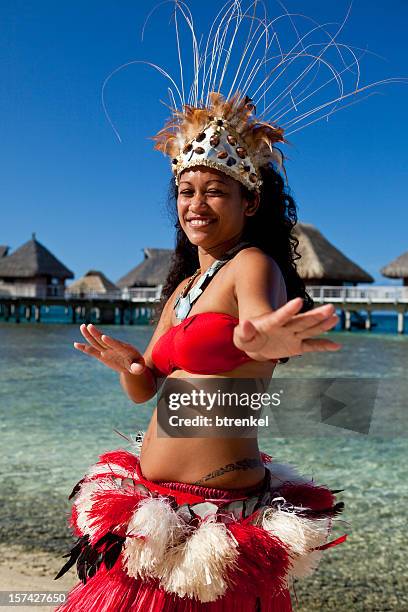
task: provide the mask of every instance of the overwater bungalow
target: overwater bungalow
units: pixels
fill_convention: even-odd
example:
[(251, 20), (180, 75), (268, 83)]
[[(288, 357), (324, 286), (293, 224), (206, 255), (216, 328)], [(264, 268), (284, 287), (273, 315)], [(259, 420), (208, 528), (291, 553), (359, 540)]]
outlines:
[(114, 302), (121, 301), (121, 290), (100, 271), (91, 269), (79, 279), (67, 287), (65, 294), (67, 298), (73, 301), (78, 300), (87, 300), (78, 305), (74, 314), (74, 320), (78, 316), (83, 318), (88, 321), (92, 318), (99, 323), (114, 323), (116, 318), (116, 308)]
[(326, 239), (314, 225), (307, 223), (298, 223), (294, 230), (299, 243), (297, 250), (301, 257), (296, 263), (299, 274), (308, 286), (317, 285), (335, 286), (350, 285), (354, 286), (358, 283), (371, 283), (375, 281), (371, 275), (350, 259)]
[(70, 295), (75, 295), (80, 297), (84, 295), (95, 295), (118, 294), (121, 289), (105, 276), (103, 272), (96, 270), (89, 270), (86, 274), (67, 287), (66, 293)]
[(1, 247), (7, 251), (0, 257), (0, 295), (35, 297), (44, 298), (42, 297), (63, 295), (65, 288), (65, 280), (74, 277), (73, 273), (50, 252), (46, 247), (36, 240), (34, 233), (32, 239), (27, 242), (10, 254), (8, 254), (8, 247)]
[(398, 279), (402, 279), (403, 283), (402, 282), (403, 286), (408, 286), (408, 250), (398, 257), (380, 269), (381, 274), (389, 278)]
[[(333, 286), (350, 285), (354, 286), (358, 283), (374, 283), (374, 278), (345, 255), (325, 238), (312, 224), (298, 223), (295, 230), (295, 234), (300, 243), (297, 249), (302, 258), (296, 262), (300, 276), (305, 280), (306, 285), (326, 285)], [(173, 251), (172, 249), (144, 248), (144, 260), (116, 282), (120, 288), (150, 287), (157, 287), (163, 284), (168, 272)]]
[(142, 262), (132, 269), (117, 281), (117, 286), (123, 289), (129, 289), (139, 287), (158, 287), (164, 283), (170, 266), (171, 258), (173, 254), (173, 249), (155, 248), (143, 248), (144, 258)]

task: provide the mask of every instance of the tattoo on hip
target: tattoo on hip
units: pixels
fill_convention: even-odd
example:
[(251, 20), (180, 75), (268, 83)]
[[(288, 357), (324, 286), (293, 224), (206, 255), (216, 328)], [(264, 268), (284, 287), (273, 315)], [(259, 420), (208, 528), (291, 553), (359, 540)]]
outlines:
[(201, 485), (206, 482), (210, 480), (223, 475), (230, 472), (241, 470), (245, 471), (250, 469), (254, 469), (260, 466), (264, 466), (260, 458), (245, 458), (236, 462), (227, 464), (211, 472), (192, 484)]

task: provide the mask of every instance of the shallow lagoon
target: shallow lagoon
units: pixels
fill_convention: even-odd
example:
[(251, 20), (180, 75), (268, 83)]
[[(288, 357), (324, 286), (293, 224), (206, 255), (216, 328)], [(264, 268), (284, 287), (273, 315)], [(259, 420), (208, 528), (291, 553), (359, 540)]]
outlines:
[[(313, 475), (316, 481), (344, 491), (337, 496), (345, 502), (346, 508), (333, 536), (348, 532), (346, 543), (327, 551), (318, 574), (295, 587), (303, 610), (408, 610), (406, 557), (408, 548), (405, 536), (408, 514), (408, 488), (406, 474), (408, 443), (404, 427), (408, 396), (406, 369), (408, 362), (408, 337), (394, 334), (395, 317), (387, 317), (377, 329), (370, 332), (332, 332), (331, 336), (344, 345), (340, 352), (308, 355), (278, 367), (276, 375), (287, 379), (357, 377), (378, 379), (380, 385), (377, 400), (380, 411), (378, 422), (388, 421), (388, 435), (382, 435), (381, 425), (376, 431), (381, 435), (364, 435), (337, 429), (334, 435), (326, 435), (322, 429), (316, 437), (297, 435), (285, 437), (261, 436), (261, 448), (277, 459), (295, 464), (302, 472)], [(0, 325), (0, 392), (1, 420), (0, 499), (2, 507), (1, 542), (5, 544), (19, 543), (29, 548), (41, 548), (60, 555), (66, 552), (71, 541), (65, 522), (69, 509), (68, 494), (90, 464), (105, 450), (130, 446), (113, 429), (128, 435), (146, 427), (154, 406), (154, 401), (141, 405), (133, 405), (121, 391), (116, 374), (74, 350), (71, 343), (79, 337), (78, 327), (69, 325), (4, 324)], [(143, 326), (104, 328), (143, 350), (151, 336), (152, 328)], [(391, 436), (396, 416), (402, 420)]]

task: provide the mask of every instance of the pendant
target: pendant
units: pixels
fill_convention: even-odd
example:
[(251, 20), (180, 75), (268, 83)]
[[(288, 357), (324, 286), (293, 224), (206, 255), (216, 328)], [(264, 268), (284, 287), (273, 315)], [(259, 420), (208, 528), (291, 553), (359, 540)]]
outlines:
[(185, 296), (187, 297), (180, 297), (175, 308), (175, 310), (176, 318), (182, 320), (187, 317), (188, 314), (191, 309), (191, 305), (189, 297), (189, 295)]
[[(224, 258), (220, 260), (215, 260), (211, 266), (202, 275), (197, 282), (184, 297), (180, 294), (174, 306), (175, 315), (178, 320), (184, 320), (188, 315), (192, 307), (192, 305), (202, 293), (205, 287), (218, 270), (225, 264), (234, 253), (247, 245), (251, 244), (246, 242), (242, 242), (232, 248), (224, 254)], [(197, 274), (199, 270), (195, 273)]]

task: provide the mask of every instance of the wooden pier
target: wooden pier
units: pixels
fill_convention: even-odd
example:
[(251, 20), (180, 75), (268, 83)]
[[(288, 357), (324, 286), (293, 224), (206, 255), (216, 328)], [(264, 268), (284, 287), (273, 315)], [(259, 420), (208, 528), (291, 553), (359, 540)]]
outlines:
[[(23, 318), (28, 321), (32, 320), (39, 323), (44, 309), (54, 306), (63, 306), (70, 315), (67, 319), (74, 324), (80, 320), (86, 323), (93, 321), (102, 324), (126, 323), (131, 325), (139, 322), (148, 323), (154, 312), (154, 306), (160, 298), (161, 286), (157, 288), (142, 288), (99, 294), (95, 293), (79, 294), (73, 294), (67, 291), (51, 291), (37, 292), (37, 295), (0, 295), (0, 316), (6, 321), (11, 320), (19, 324)], [(46, 293), (55, 293), (50, 295)]]
[[(0, 316), (6, 321), (11, 320), (18, 323), (23, 319), (39, 322), (44, 308), (54, 306), (64, 306), (70, 314), (69, 321), (76, 324), (79, 319), (88, 323), (92, 320), (102, 324), (125, 323), (130, 324), (147, 323), (154, 313), (155, 305), (159, 302), (162, 286), (156, 287), (144, 287), (120, 290), (109, 293), (71, 294), (67, 290), (60, 292), (51, 287), (42, 294), (32, 295), (0, 295)], [(372, 314), (376, 311), (388, 311), (396, 313), (396, 331), (400, 334), (404, 333), (405, 315), (408, 311), (408, 287), (397, 286), (346, 287), (342, 286), (308, 286), (307, 290), (317, 305), (331, 302), (340, 313), (342, 328), (351, 331), (353, 324), (353, 314), (364, 312), (364, 327), (369, 331), (372, 327)]]
[(397, 320), (396, 331), (400, 334), (404, 333), (404, 323), (405, 315), (408, 311), (408, 286), (372, 286), (368, 287), (320, 286), (310, 286), (306, 288), (316, 304), (332, 303), (340, 313), (342, 328), (346, 330), (350, 330), (352, 326), (352, 314), (365, 311), (365, 329), (370, 330), (372, 327), (372, 314), (376, 311), (386, 311), (395, 312), (397, 316)]

